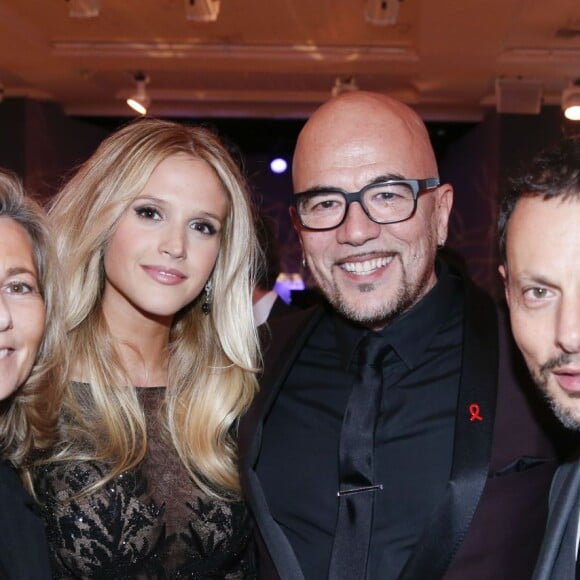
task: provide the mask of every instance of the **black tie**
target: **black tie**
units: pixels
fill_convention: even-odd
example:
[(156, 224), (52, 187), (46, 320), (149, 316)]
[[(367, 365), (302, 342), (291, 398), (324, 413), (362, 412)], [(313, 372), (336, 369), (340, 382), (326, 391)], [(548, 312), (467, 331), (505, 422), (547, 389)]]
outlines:
[(373, 508), (375, 495), (382, 490), (382, 484), (374, 482), (374, 433), (380, 404), (382, 385), (381, 361), (388, 346), (383, 344), (384, 339), (380, 335), (371, 332), (362, 339), (359, 348), (359, 371), (347, 404), (342, 426), (339, 447), (339, 509), (329, 569), (329, 580), (365, 580), (372, 524)]

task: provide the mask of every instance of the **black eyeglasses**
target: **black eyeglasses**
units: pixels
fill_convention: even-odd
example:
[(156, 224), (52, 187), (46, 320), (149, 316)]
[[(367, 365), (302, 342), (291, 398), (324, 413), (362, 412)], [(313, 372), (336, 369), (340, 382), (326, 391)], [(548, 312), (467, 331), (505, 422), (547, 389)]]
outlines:
[(346, 217), (350, 203), (359, 202), (368, 218), (374, 222), (381, 224), (397, 223), (410, 219), (416, 211), (418, 194), (436, 189), (441, 185), (438, 178), (427, 179), (413, 179), (391, 180), (369, 184), (357, 192), (348, 192), (338, 189), (323, 189), (298, 193), (294, 195), (293, 204), (296, 210), (300, 223), (304, 228), (312, 230), (328, 230), (336, 228), (342, 224)]

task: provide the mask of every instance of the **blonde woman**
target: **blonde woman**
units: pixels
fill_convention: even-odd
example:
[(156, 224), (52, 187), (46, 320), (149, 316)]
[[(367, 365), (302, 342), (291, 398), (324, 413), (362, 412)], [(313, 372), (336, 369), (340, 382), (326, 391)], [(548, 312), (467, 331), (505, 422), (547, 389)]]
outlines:
[(0, 169), (0, 578), (41, 580), (50, 578), (48, 550), (42, 522), (35, 513), (31, 496), (26, 493), (18, 473), (27, 481), (27, 462), (33, 447), (44, 447), (50, 445), (54, 437), (60, 402), (60, 391), (54, 384), (54, 371), (60, 359), (61, 336), (59, 331), (58, 290), (58, 276), (46, 226), (45, 215), (37, 205), (25, 196), (20, 179), (8, 172)]
[(254, 250), (251, 209), (241, 174), (226, 150), (209, 131), (157, 120), (141, 119), (109, 136), (59, 193), (50, 212), (66, 283), (66, 316), (68, 363), (62, 371), (66, 386), (59, 447), (47, 464), (38, 470), (36, 484), (47, 525), (56, 578), (254, 578), (249, 517), (241, 500), (237, 469), (236, 423), (256, 393), (257, 340), (252, 317), (250, 290)]

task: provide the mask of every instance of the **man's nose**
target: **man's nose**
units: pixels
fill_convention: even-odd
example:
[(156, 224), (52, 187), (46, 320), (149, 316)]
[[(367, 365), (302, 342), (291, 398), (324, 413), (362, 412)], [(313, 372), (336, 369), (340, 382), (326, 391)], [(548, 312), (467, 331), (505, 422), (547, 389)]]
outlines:
[(359, 202), (353, 202), (347, 208), (347, 212), (344, 222), (338, 227), (337, 234), (337, 240), (339, 243), (350, 244), (355, 246), (359, 246), (371, 240), (376, 238), (380, 235), (381, 225), (371, 220), (367, 215)]
[(562, 350), (568, 353), (580, 353), (580, 297), (574, 296), (563, 300), (560, 307), (559, 315), (557, 325), (557, 330), (556, 337), (558, 344)]

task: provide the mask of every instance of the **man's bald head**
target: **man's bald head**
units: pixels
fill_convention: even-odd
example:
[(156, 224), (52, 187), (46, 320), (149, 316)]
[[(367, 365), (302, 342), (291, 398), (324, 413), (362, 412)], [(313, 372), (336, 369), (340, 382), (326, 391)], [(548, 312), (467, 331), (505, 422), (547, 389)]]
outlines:
[(316, 110), (304, 126), (298, 138), (293, 161), (293, 174), (296, 192), (309, 186), (302, 186), (304, 171), (309, 171), (309, 164), (314, 162), (318, 164), (327, 154), (337, 159), (349, 159), (353, 163), (364, 161), (370, 147), (385, 147), (390, 153), (393, 159), (399, 159), (398, 165), (403, 161), (409, 170), (401, 173), (417, 177), (438, 176), (437, 165), (426, 127), (420, 117), (408, 106), (385, 95), (367, 92), (357, 91), (342, 94), (329, 100)]

